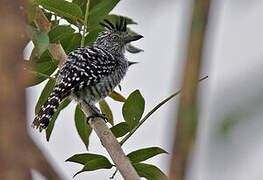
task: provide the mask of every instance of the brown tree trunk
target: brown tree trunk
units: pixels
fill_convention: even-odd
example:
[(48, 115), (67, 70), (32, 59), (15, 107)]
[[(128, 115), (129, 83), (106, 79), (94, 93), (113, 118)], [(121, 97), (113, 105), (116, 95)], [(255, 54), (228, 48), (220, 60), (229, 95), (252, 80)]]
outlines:
[(203, 46), (204, 42), (206, 27), (210, 3), (210, 0), (194, 0), (193, 3), (193, 10), (192, 21), (188, 45), (188, 49), (185, 69), (181, 95), (180, 100), (177, 118), (176, 127), (176, 132), (173, 144), (173, 148), (170, 167), (170, 180), (184, 180), (186, 176), (189, 158), (191, 154), (192, 148), (196, 138), (196, 130), (198, 121), (197, 102), (197, 86), (198, 82), (201, 63)]
[(39, 149), (34, 144), (27, 133), (26, 122), (25, 83), (25, 78), (23, 74), (23, 50), (26, 42), (25, 25), (25, 1), (22, 0), (18, 1), (1, 0), (0, 3), (0, 179), (6, 180), (21, 179), (29, 180), (31, 177), (30, 168), (34, 168), (38, 170), (49, 179), (60, 179), (60, 178), (49, 164)]

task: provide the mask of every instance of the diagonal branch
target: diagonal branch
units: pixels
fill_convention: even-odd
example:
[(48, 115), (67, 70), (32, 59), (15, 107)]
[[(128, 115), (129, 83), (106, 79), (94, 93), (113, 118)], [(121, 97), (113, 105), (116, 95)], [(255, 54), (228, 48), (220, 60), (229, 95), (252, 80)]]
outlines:
[[(111, 131), (107, 126), (103, 119), (99, 118), (94, 118), (94, 119), (90, 121), (90, 125), (95, 131), (97, 135), (100, 139), (102, 144), (106, 149), (111, 157), (116, 166), (124, 178), (124, 179), (129, 180), (136, 180), (140, 179), (136, 171), (127, 157), (123, 151), (119, 143), (116, 138)], [(59, 66), (60, 68), (66, 58), (66, 55), (61, 45), (59, 44), (50, 44), (48, 48), (49, 51), (55, 59), (59, 61)], [(51, 28), (50, 22), (47, 19), (41, 10), (41, 9), (37, 8), (37, 16), (35, 20), (35, 22), (38, 27), (41, 31), (49, 32)], [(86, 115), (89, 116), (91, 113), (90, 109), (86, 104), (82, 102), (81, 106)]]
[[(61, 67), (65, 60), (67, 56), (64, 51), (64, 50), (61, 45), (62, 44), (50, 43), (48, 47), (48, 49), (51, 54), (54, 58), (55, 59), (59, 61), (59, 67)], [(40, 8), (37, 8), (37, 15), (34, 21), (35, 21), (35, 23), (41, 32), (42, 31), (46, 32), (48, 33), (51, 29), (52, 25), (48, 20)]]
[[(171, 99), (180, 94), (182, 90), (180, 88), (180, 90), (171, 95), (167, 98), (162, 101), (157, 105), (149, 112), (145, 115), (139, 123), (132, 129), (130, 131), (121, 141), (120, 144), (123, 145), (135, 132), (149, 117), (163, 105)], [(199, 82), (200, 82), (208, 78), (208, 76), (206, 76), (200, 79), (199, 78)]]

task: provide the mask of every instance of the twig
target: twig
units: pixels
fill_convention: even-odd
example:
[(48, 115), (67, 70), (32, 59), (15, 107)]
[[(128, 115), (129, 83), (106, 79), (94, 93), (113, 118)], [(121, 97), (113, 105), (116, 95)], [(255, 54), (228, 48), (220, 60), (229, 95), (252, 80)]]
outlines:
[(118, 171), (118, 169), (116, 169), (110, 178), (110, 179), (114, 179), (114, 178)]
[[(162, 102), (157, 105), (148, 113), (147, 113), (143, 119), (125, 136), (120, 143), (122, 145), (128, 140), (131, 135), (135, 133), (135, 132), (149, 117), (163, 105), (171, 99), (176, 96), (182, 91), (180, 90), (178, 91), (162, 101)], [(206, 76), (200, 79), (199, 78), (199, 82), (200, 82), (208, 78), (208, 76)]]
[[(130, 161), (125, 154), (122, 149), (116, 138), (111, 131), (107, 126), (105, 122), (102, 118), (95, 118), (92, 120), (90, 120), (90, 124), (93, 129), (94, 129), (98, 137), (100, 138), (101, 142), (106, 149), (118, 169), (124, 178), (124, 179), (129, 180), (139, 180), (140, 178), (132, 165)], [(50, 44), (48, 49), (53, 56), (54, 58), (58, 60), (60, 65), (62, 65), (65, 60), (66, 56), (65, 52), (60, 44)], [(40, 10), (38, 10), (38, 13), (35, 23), (38, 24), (38, 20), (36, 20), (40, 18), (45, 18), (46, 20), (41, 20), (41, 22), (46, 22), (47, 24), (45, 25), (49, 26), (50, 23), (48, 22), (45, 16), (43, 16), (43, 12)], [(85, 114), (88, 116), (91, 114), (90, 108), (86, 104), (82, 102), (81, 105)], [(38, 26), (39, 28), (44, 26)]]
[[(59, 61), (59, 69), (62, 66), (67, 56), (62, 47), (61, 44), (51, 43), (50, 45), (49, 43), (48, 49), (50, 53), (53, 57), (55, 59), (58, 61)], [(48, 20), (40, 8), (37, 8), (37, 15), (34, 21), (37, 26), (41, 32), (42, 31), (43, 31), (48, 33), (51, 29), (52, 25)]]
[(85, 41), (85, 36), (87, 32), (87, 23), (89, 11), (90, 0), (87, 0), (86, 9), (84, 20), (83, 27), (83, 32), (81, 42), (81, 47), (84, 47)]

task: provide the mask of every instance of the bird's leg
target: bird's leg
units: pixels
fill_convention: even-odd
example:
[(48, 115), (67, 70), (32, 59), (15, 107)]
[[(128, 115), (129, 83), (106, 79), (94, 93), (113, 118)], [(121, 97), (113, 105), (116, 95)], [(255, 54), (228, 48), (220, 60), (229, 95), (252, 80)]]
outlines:
[(99, 117), (103, 119), (105, 119), (103, 120), (107, 123), (108, 122), (108, 118), (103, 114), (99, 112), (99, 109), (98, 109), (93, 105), (90, 104), (85, 101), (85, 102), (89, 107), (91, 109), (92, 113), (91, 115), (87, 117), (87, 122), (88, 124), (89, 120), (94, 118)]

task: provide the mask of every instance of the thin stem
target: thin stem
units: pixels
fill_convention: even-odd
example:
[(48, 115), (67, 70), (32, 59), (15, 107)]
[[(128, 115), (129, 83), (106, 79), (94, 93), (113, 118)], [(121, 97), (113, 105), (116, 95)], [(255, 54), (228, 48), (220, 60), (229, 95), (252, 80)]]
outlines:
[(114, 179), (114, 178), (118, 171), (117, 167), (115, 171), (113, 174), (110, 178), (110, 179)]
[(89, 11), (90, 0), (87, 0), (86, 9), (84, 20), (83, 25), (83, 30), (81, 42), (81, 47), (84, 47), (85, 41), (85, 36), (87, 32), (87, 23)]
[(54, 78), (42, 73), (30, 70), (26, 68), (23, 69), (27, 71), (30, 73), (40, 76), (50, 79), (55, 81), (55, 78)]
[[(181, 88), (180, 90), (170, 96), (162, 101), (162, 102), (157, 105), (148, 113), (146, 115), (128, 134), (124, 137), (120, 143), (120, 145), (122, 145), (128, 140), (130, 136), (134, 134), (134, 133), (148, 118), (163, 105), (171, 99), (176, 96), (181, 92)], [(202, 78), (197, 82), (200, 82), (208, 78), (208, 76), (206, 76)]]

